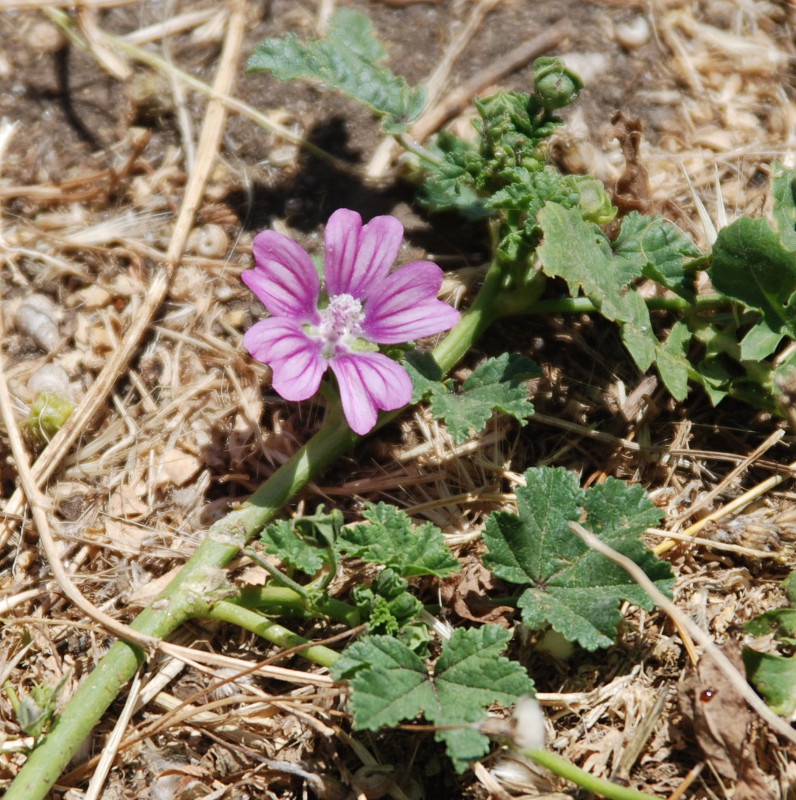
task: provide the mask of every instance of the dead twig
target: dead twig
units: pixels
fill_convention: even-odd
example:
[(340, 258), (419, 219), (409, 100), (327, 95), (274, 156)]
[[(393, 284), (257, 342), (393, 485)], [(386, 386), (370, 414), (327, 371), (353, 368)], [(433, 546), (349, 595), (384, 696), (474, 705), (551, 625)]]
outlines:
[[(787, 471), (770, 477), (716, 511), (708, 515), (682, 532), (684, 537), (693, 537), (710, 523), (730, 515), (757, 499), (792, 476), (796, 467), (796, 461), (786, 467)], [(676, 546), (677, 542), (670, 538), (656, 546), (653, 551), (657, 556), (667, 552)]]
[(571, 521), (570, 527), (590, 548), (603, 555), (626, 571), (644, 592), (681, 628), (703, 647), (704, 651), (710, 656), (730, 683), (756, 713), (776, 732), (796, 745), (796, 731), (772, 711), (752, 688), (726, 655), (721, 651), (708, 634), (661, 592), (657, 588), (640, 567), (630, 559), (612, 548), (577, 522)]

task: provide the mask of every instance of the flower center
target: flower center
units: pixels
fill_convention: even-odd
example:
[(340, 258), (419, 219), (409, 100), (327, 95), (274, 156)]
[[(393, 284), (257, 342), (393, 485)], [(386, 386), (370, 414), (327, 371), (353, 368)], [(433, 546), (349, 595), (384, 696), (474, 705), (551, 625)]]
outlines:
[(340, 347), (349, 350), (354, 346), (357, 339), (363, 335), (360, 325), (363, 318), (362, 303), (347, 293), (330, 297), (328, 306), (320, 310), (321, 323), (312, 332), (323, 342), (322, 355), (327, 358), (334, 356)]

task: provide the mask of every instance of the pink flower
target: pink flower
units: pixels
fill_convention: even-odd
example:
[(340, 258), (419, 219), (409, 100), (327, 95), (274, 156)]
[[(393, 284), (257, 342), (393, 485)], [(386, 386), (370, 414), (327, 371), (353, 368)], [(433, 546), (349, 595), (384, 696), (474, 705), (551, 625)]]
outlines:
[(244, 344), (254, 358), (271, 366), (273, 389), (286, 399), (299, 402), (314, 395), (328, 366), (337, 378), (343, 410), (351, 428), (360, 435), (374, 428), (379, 410), (396, 410), (411, 400), (412, 384), (405, 368), (378, 350), (378, 345), (396, 344), (432, 335), (451, 328), (460, 317), (456, 310), (436, 298), (444, 275), (439, 267), (431, 262), (415, 262), (390, 272), (402, 241), (403, 229), (397, 218), (378, 216), (363, 226), (359, 213), (341, 208), (330, 217), (325, 232), (324, 286), (309, 255), (298, 244), (280, 233), (265, 230), (255, 237), (253, 247), (256, 268), (242, 272), (242, 279), (272, 315), (254, 324), (244, 335)]

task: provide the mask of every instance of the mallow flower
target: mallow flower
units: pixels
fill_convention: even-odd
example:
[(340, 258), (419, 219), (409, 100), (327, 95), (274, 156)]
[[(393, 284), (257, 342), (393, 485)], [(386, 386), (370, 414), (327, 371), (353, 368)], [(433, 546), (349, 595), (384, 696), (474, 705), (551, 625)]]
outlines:
[(379, 410), (395, 410), (410, 402), (413, 386), (405, 368), (379, 350), (379, 345), (392, 345), (436, 334), (451, 328), (460, 317), (456, 310), (436, 298), (443, 278), (442, 269), (428, 261), (414, 262), (390, 272), (404, 235), (401, 223), (392, 216), (378, 216), (363, 226), (359, 213), (341, 208), (330, 217), (325, 232), (325, 254), (323, 282), (307, 252), (290, 238), (271, 230), (258, 233), (252, 245), (256, 268), (242, 272), (242, 279), (264, 305), (271, 316), (254, 324), (244, 335), (244, 344), (254, 358), (272, 367), (272, 388), (286, 400), (301, 401), (314, 395), (327, 368), (331, 369), (338, 384), (343, 411), (352, 430), (364, 435), (375, 426)]

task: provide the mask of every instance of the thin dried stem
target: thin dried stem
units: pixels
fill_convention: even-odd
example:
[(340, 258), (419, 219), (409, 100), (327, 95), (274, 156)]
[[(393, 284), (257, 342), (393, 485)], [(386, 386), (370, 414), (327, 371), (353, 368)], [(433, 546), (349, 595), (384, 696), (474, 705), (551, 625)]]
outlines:
[(101, 757), (85, 795), (84, 800), (99, 800), (109, 772), (116, 757), (128, 726), (136, 707), (142, 681), (140, 670), (134, 678), (124, 707), (110, 735), (104, 745)]
[(46, 511), (50, 504), (46, 497), (39, 491), (30, 467), (20, 432), (15, 420), (3, 365), (4, 360), (0, 356), (0, 412), (10, 444), (20, 482), (39, 534), (41, 545), (53, 575), (61, 591), (87, 616), (106, 628), (116, 636), (124, 640), (135, 644), (145, 650), (151, 650), (158, 645), (158, 639), (136, 632), (96, 607), (85, 598), (74, 583), (61, 562), (61, 555), (51, 533)]
[(627, 557), (619, 553), (581, 525), (574, 521), (569, 523), (571, 529), (592, 549), (608, 558), (627, 572), (643, 591), (680, 627), (687, 631), (690, 636), (701, 645), (735, 689), (755, 712), (777, 733), (796, 745), (796, 731), (768, 707), (707, 633), (700, 628), (689, 616), (685, 614), (659, 590), (639, 566)]
[[(787, 472), (772, 476), (749, 490), (721, 508), (692, 525), (683, 532), (683, 536), (693, 537), (710, 523), (724, 518), (734, 513), (765, 494), (791, 477), (796, 469), (796, 461), (787, 466)], [(655, 547), (653, 551), (656, 555), (660, 555), (674, 548), (678, 544), (674, 539), (668, 539)]]

